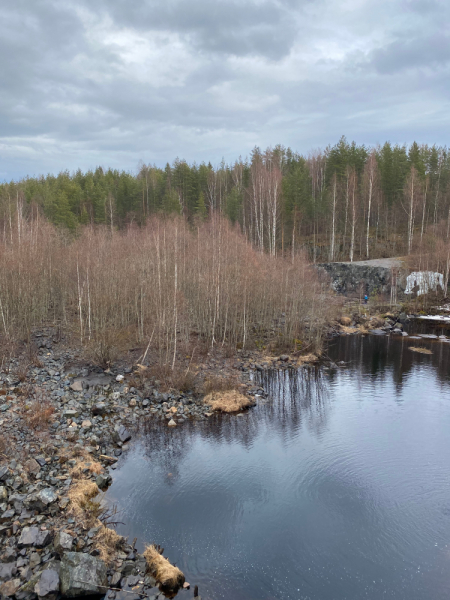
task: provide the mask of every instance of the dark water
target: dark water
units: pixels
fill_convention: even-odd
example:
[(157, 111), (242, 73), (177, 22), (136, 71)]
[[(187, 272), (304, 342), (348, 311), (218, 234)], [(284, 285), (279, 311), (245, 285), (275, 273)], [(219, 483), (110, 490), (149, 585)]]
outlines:
[[(188, 422), (175, 430), (151, 423), (141, 441), (132, 448), (117, 469), (108, 496), (125, 509), (120, 532), (143, 542), (155, 541), (165, 547), (165, 554), (184, 571), (188, 582), (199, 585), (202, 599), (264, 600), (273, 599), (351, 600), (393, 598), (400, 600), (449, 599), (450, 588), (450, 343), (378, 336), (349, 336), (340, 338), (327, 350), (331, 359), (347, 363), (336, 369), (301, 368), (297, 373), (275, 372), (263, 374), (261, 382), (272, 398), (243, 416), (216, 416), (203, 423)], [(433, 355), (418, 354), (408, 349), (412, 345), (428, 346)], [(180, 597), (192, 597), (192, 592), (180, 592)]]

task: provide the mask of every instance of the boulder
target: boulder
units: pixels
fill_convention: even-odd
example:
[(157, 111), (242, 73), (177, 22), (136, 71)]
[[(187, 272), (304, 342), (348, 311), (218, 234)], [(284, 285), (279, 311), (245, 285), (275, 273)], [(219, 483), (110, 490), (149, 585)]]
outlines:
[(67, 597), (74, 597), (91, 595), (96, 594), (100, 595), (105, 593), (107, 584), (107, 571), (105, 563), (95, 557), (83, 553), (71, 552), (64, 553), (61, 563), (60, 577), (61, 585), (61, 593)]
[(57, 597), (55, 596), (59, 591), (60, 583), (60, 579), (59, 575), (57, 571), (53, 569), (48, 569), (43, 571), (39, 581), (35, 586), (35, 592), (39, 597), (43, 597), (48, 599)]
[(70, 385), (70, 389), (77, 392), (82, 392), (83, 390), (83, 385), (81, 380), (76, 380)]

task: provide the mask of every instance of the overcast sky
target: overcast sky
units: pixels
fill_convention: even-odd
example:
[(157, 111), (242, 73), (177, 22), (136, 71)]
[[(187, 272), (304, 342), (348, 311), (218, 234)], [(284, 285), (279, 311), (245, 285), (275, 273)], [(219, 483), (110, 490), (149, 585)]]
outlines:
[(280, 143), (302, 152), (335, 143), (342, 134), (361, 143), (374, 144), (388, 140), (401, 143), (420, 142), (447, 144), (450, 120), (449, 100), (450, 82), (450, 0), (26, 0), (3, 1), (0, 24), (0, 180), (63, 170), (86, 169), (101, 165), (135, 171), (140, 160), (161, 166), (177, 157), (199, 162), (210, 160), (214, 164), (247, 155), (256, 144), (264, 148)]

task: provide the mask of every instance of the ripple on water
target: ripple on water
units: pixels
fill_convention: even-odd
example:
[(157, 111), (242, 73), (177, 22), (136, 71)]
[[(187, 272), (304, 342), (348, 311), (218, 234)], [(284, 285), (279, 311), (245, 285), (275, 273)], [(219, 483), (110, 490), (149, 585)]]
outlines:
[[(120, 463), (108, 495), (124, 508), (122, 532), (143, 542), (156, 541), (164, 546), (169, 557), (185, 571), (188, 582), (199, 585), (202, 598), (245, 600), (291, 599), (350, 600), (389, 598), (415, 600), (448, 598), (450, 586), (448, 541), (450, 537), (450, 411), (449, 348), (445, 345), (428, 357), (409, 352), (404, 338), (347, 336), (327, 350), (333, 361), (344, 360), (347, 368), (323, 370), (315, 368), (254, 374), (270, 395), (270, 401), (262, 403), (243, 418), (219, 415), (199, 424), (187, 422), (173, 431), (153, 423)], [(424, 343), (438, 343), (422, 338)]]

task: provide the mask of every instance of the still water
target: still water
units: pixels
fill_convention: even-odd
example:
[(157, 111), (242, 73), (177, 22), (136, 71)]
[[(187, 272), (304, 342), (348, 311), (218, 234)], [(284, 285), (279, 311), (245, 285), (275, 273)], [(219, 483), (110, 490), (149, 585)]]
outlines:
[[(385, 336), (345, 336), (332, 343), (326, 352), (333, 361), (345, 361), (336, 368), (303, 368), (295, 372), (272, 371), (260, 375), (259, 383), (270, 393), (270, 398), (241, 417), (216, 415), (206, 422), (188, 422), (172, 430), (155, 422), (120, 462), (108, 495), (123, 511), (119, 532), (142, 542), (154, 541), (164, 546), (166, 555), (182, 569), (191, 585), (198, 584), (202, 599), (265, 600), (350, 600), (394, 598), (398, 600), (449, 599), (450, 589), (450, 343)], [(431, 349), (432, 355), (417, 354), (408, 347), (421, 345)], [(182, 598), (192, 597), (192, 591), (178, 594)]]

